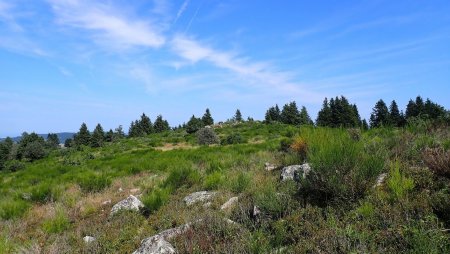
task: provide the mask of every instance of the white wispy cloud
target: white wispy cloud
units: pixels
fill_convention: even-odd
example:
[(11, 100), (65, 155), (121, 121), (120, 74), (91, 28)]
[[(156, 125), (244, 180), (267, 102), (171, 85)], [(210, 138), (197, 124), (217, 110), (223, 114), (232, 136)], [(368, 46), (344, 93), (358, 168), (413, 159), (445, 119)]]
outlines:
[(174, 21), (174, 24), (176, 24), (178, 20), (183, 14), (187, 8), (190, 2), (190, 0), (185, 0), (182, 4), (178, 11)]
[(294, 81), (292, 73), (277, 70), (268, 63), (252, 61), (247, 58), (238, 56), (237, 54), (218, 50), (202, 44), (194, 39), (181, 35), (176, 35), (171, 42), (171, 48), (177, 55), (184, 59), (189, 61), (193, 64), (201, 61), (209, 63), (219, 68), (225, 69), (244, 79), (248, 85), (269, 91), (277, 91), (274, 93), (279, 93), (285, 95), (300, 96), (308, 100), (316, 102), (324, 97), (310, 90), (304, 89), (302, 85)]
[(139, 46), (156, 48), (165, 44), (165, 37), (159, 30), (158, 26), (149, 22), (126, 15), (120, 8), (111, 4), (105, 4), (100, 2), (77, 0), (48, 0), (51, 5), (59, 23), (59, 24), (89, 31), (92, 31), (91, 36), (95, 41), (113, 48), (124, 48)]

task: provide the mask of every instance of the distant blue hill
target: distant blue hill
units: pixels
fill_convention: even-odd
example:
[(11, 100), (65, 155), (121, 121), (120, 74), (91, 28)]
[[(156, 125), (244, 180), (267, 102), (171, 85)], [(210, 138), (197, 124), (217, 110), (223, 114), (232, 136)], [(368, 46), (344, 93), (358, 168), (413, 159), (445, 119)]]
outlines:
[[(73, 135), (74, 137), (75, 133), (66, 132), (63, 132), (61, 133), (56, 133), (59, 139), (60, 143), (64, 143), (66, 139), (73, 138)], [(21, 136), (17, 136), (19, 137), (12, 137), (13, 141), (18, 142), (21, 140)], [(48, 134), (37, 134), (45, 139), (46, 139)], [(5, 138), (0, 138), (0, 141), (3, 141), (4, 139)]]

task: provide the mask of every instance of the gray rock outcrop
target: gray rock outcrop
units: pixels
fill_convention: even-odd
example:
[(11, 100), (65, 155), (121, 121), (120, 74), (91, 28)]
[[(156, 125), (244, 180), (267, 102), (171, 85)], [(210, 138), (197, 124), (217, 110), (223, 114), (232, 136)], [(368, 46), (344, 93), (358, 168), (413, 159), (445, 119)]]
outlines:
[(110, 215), (112, 215), (116, 213), (121, 210), (126, 210), (139, 211), (139, 209), (144, 207), (143, 203), (137, 198), (135, 196), (131, 195), (130, 196), (114, 205), (112, 208)]
[(192, 205), (198, 202), (203, 202), (208, 201), (217, 194), (215, 193), (217, 192), (203, 191), (199, 191), (201, 192), (196, 192), (189, 195), (184, 198), (183, 200), (186, 204), (188, 206)]
[(222, 205), (220, 209), (223, 210), (227, 210), (231, 208), (233, 206), (238, 202), (238, 197), (233, 197), (231, 198), (226, 202)]
[(288, 166), (283, 168), (281, 174), (281, 180), (283, 181), (288, 180), (292, 180), (299, 181), (300, 179), (304, 179), (311, 171), (311, 166), (307, 163), (300, 165), (294, 165)]
[(158, 234), (151, 237), (145, 239), (141, 241), (141, 246), (132, 254), (172, 254), (177, 252), (172, 245), (167, 241), (172, 238), (185, 232), (191, 227), (191, 222), (186, 224), (175, 228), (165, 230)]

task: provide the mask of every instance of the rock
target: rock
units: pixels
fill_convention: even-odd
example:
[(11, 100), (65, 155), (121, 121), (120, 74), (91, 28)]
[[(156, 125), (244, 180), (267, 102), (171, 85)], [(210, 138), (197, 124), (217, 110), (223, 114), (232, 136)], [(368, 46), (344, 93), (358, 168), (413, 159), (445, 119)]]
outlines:
[(111, 215), (112, 215), (121, 210), (130, 210), (139, 211), (140, 208), (144, 207), (143, 203), (137, 198), (135, 196), (131, 195), (129, 197), (121, 201), (113, 206), (111, 211)]
[(129, 193), (130, 192), (132, 194), (134, 194), (140, 192), (140, 189), (138, 188), (133, 188), (135, 189), (130, 189)]
[(222, 205), (220, 209), (222, 210), (226, 210), (230, 208), (236, 204), (238, 200), (238, 197), (233, 197), (231, 198), (226, 202)]
[(271, 164), (267, 162), (263, 165), (265, 165), (265, 170), (268, 171), (272, 171), (276, 169), (277, 167), (273, 164)]
[(253, 209), (253, 217), (256, 217), (261, 214), (261, 212), (259, 208), (260, 207), (254, 206)]
[(374, 184), (373, 188), (381, 187), (379, 186), (383, 185), (384, 182), (387, 176), (387, 173), (384, 173), (380, 174), (377, 178), (375, 185)]
[(29, 193), (22, 193), (22, 198), (25, 200), (31, 200), (31, 194)]
[(118, 192), (123, 192), (123, 189), (120, 187), (118, 190)]
[(285, 167), (282, 169), (281, 178), (282, 181), (289, 180), (294, 180), (298, 181), (301, 179), (303, 179), (310, 173), (311, 169), (310, 165), (307, 163), (300, 165), (293, 165)]
[(103, 201), (102, 204), (104, 206), (111, 204), (112, 201), (109, 199), (110, 200)]
[(96, 238), (91, 236), (85, 236), (84, 238), (83, 236), (83, 241), (87, 244), (91, 243), (96, 241)]
[(174, 247), (161, 236), (159, 235), (155, 235), (155, 236), (148, 238), (144, 239), (141, 243), (141, 245), (137, 250), (132, 253), (134, 254), (171, 254), (176, 253)]
[(165, 230), (158, 234), (151, 237), (145, 239), (141, 241), (141, 246), (132, 254), (171, 254), (176, 252), (172, 245), (167, 241), (174, 237), (187, 231), (191, 226), (191, 222), (186, 224), (175, 228)]
[(200, 202), (209, 201), (216, 193), (217, 192), (201, 191), (200, 192), (196, 192), (189, 195), (184, 198), (183, 201), (189, 206), (198, 202)]

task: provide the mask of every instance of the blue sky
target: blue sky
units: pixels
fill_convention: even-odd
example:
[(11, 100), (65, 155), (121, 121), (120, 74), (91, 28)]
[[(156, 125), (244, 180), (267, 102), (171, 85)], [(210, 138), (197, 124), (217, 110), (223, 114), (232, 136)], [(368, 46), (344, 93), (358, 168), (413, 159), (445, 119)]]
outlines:
[(382, 97), (388, 103), (394, 98), (403, 110), (409, 99), (419, 94), (450, 108), (450, 2), (446, 0), (331, 1), (182, 0), (178, 1), (160, 0), (115, 1), (75, 0), (0, 0), (0, 136), (15, 136), (24, 131), (43, 133), (77, 130), (82, 122), (86, 122), (91, 130), (100, 122), (106, 130), (121, 125), (127, 130), (131, 121), (137, 119), (143, 111), (154, 120), (161, 113), (173, 126), (186, 121), (193, 114), (201, 116), (208, 106), (216, 120), (227, 120), (238, 107), (245, 116), (262, 119), (267, 108), (277, 103), (281, 105), (293, 100), (307, 108), (314, 119), (324, 98), (343, 95), (358, 106), (362, 117), (368, 117), (375, 102)]

